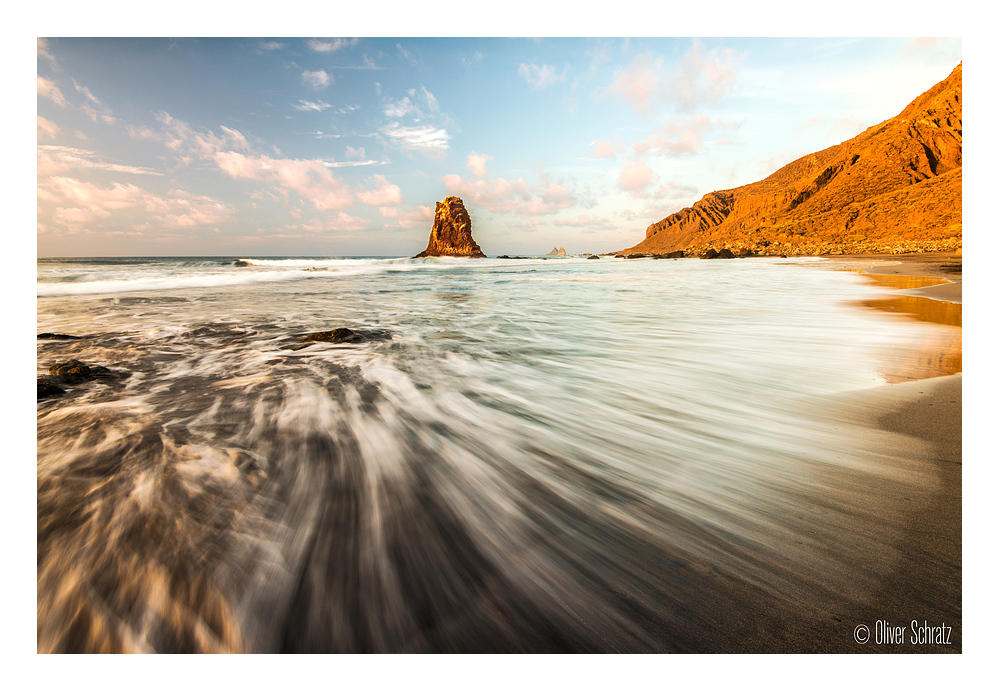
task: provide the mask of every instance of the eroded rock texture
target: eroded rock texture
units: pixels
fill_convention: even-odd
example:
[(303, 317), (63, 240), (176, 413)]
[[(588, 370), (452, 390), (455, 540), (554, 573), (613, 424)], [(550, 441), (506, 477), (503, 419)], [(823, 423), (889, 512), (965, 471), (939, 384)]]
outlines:
[(472, 237), (472, 225), (470, 217), (461, 199), (455, 196), (450, 196), (437, 203), (434, 222), (427, 249), (415, 256), (417, 258), (442, 256), (483, 258), (486, 256)]
[(649, 226), (644, 241), (617, 254), (646, 253), (663, 254), (683, 249), (689, 257), (729, 248), (737, 254), (796, 255), (863, 253), (890, 253), (960, 250), (962, 239), (962, 65), (958, 65), (950, 76), (914, 100), (900, 114), (843, 143), (796, 160), (761, 181), (733, 189), (711, 192), (693, 205)]

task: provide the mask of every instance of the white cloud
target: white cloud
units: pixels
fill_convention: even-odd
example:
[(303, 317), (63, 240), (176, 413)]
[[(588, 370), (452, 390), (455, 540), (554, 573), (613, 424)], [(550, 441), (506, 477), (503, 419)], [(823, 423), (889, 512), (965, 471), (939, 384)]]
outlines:
[(427, 153), (442, 153), (448, 149), (450, 136), (445, 129), (435, 127), (431, 125), (403, 126), (395, 121), (382, 127), (380, 131), (396, 145), (406, 149), (417, 150)]
[(560, 74), (555, 66), (545, 65), (527, 64), (521, 63), (518, 69), (518, 73), (528, 84), (537, 89), (543, 89), (565, 80), (568, 67), (567, 65)]
[(307, 46), (314, 51), (322, 53), (329, 53), (338, 51), (344, 48), (348, 48), (357, 45), (359, 39), (355, 38), (348, 39), (344, 38), (335, 38), (328, 40), (322, 40), (313, 38), (306, 41)]
[(37, 137), (40, 141), (43, 137), (54, 138), (60, 130), (59, 127), (50, 121), (40, 116), (37, 116)]
[(612, 159), (625, 148), (623, 144), (619, 142), (620, 141), (613, 143), (598, 139), (593, 142), (593, 152), (596, 157), (603, 158)]
[(316, 101), (310, 101), (303, 99), (299, 99), (299, 104), (292, 104), (292, 107), (300, 111), (310, 111), (321, 112), (330, 108), (332, 108), (332, 105), (322, 100)]
[(644, 140), (633, 144), (636, 154), (640, 156), (651, 154), (675, 157), (686, 154), (695, 154), (701, 152), (706, 136), (711, 132), (718, 129), (734, 129), (739, 127), (737, 122), (729, 120), (714, 120), (702, 115), (677, 117), (658, 127), (656, 131)]
[(434, 218), (434, 211), (429, 205), (417, 205), (398, 218), (398, 225), (403, 228), (422, 226), (432, 222)]
[(470, 57), (462, 53), (460, 59), (462, 66), (466, 69), (470, 69), (475, 65), (483, 61), (484, 56), (480, 51), (476, 51)]
[(418, 118), (422, 117), (422, 113), (416, 104), (410, 101), (408, 96), (399, 101), (390, 102), (384, 107), (383, 112), (387, 117), (394, 118), (400, 118), (408, 115)]
[(403, 200), (401, 191), (399, 187), (387, 181), (385, 177), (381, 175), (374, 175), (371, 180), (377, 187), (372, 190), (359, 190), (356, 194), (358, 201), (366, 205), (383, 207), (401, 204)]
[(668, 96), (678, 102), (681, 109), (691, 110), (705, 102), (716, 101), (728, 95), (734, 83), (736, 70), (743, 57), (728, 48), (706, 51), (699, 40), (694, 39), (691, 51), (684, 57), (679, 66), (672, 74), (667, 85)]
[(661, 90), (659, 85), (663, 63), (663, 59), (647, 53), (634, 58), (626, 70), (618, 71), (609, 89), (626, 101), (630, 102), (638, 113), (645, 113), (649, 111), (657, 94)]
[(68, 104), (57, 85), (53, 81), (37, 75), (37, 95), (50, 100), (57, 105), (65, 108)]
[(49, 175), (65, 171), (74, 168), (86, 168), (147, 175), (162, 175), (157, 171), (147, 168), (110, 163), (99, 160), (95, 152), (66, 146), (48, 145), (37, 145), (37, 169), (39, 175)]
[(562, 209), (578, 205), (580, 201), (579, 195), (563, 180), (556, 181), (542, 171), (539, 165), (540, 184), (531, 185), (522, 176), (511, 182), (503, 178), (489, 179), (466, 180), (455, 174), (450, 174), (441, 178), (450, 194), (459, 196), (468, 203), (484, 207), (494, 213), (510, 213), (523, 217), (552, 214)]
[(266, 156), (248, 156), (232, 151), (214, 153), (213, 158), (222, 171), (233, 178), (259, 181), (293, 191), (320, 211), (346, 208), (354, 204), (354, 194), (350, 187), (332, 175), (328, 166), (322, 160), (286, 159), (276, 159)]
[(56, 60), (49, 50), (48, 42), (46, 38), (38, 37), (37, 40), (37, 55), (39, 58), (43, 58), (49, 61), (54, 65), (56, 64)]
[(333, 80), (331, 76), (324, 70), (315, 70), (317, 71), (304, 70), (302, 74), (302, 83), (317, 90), (325, 88), (331, 84)]
[(649, 167), (643, 163), (636, 161), (629, 161), (623, 165), (618, 174), (619, 185), (622, 190), (630, 192), (632, 196), (640, 198), (647, 196), (646, 188), (658, 179), (657, 174)]
[[(51, 222), (71, 232), (109, 230), (131, 227), (137, 230), (160, 229), (184, 230), (218, 224), (231, 216), (235, 209), (222, 202), (208, 197), (190, 194), (181, 190), (172, 190), (168, 196), (155, 195), (133, 184), (113, 183), (109, 188), (63, 176), (54, 176), (39, 184), (39, 200), (58, 206), (51, 213)], [(135, 223), (139, 217), (143, 220), (141, 224)], [(144, 212), (138, 216), (131, 212)]]
[(479, 155), (473, 152), (467, 156), (467, 161), (466, 168), (472, 172), (473, 176), (478, 177), (487, 177), (489, 173), (485, 166), (487, 161), (494, 160), (492, 156), (486, 155)]
[(667, 103), (682, 111), (689, 111), (705, 103), (719, 100), (729, 94), (734, 84), (737, 69), (743, 57), (729, 48), (706, 51), (700, 40), (694, 39), (691, 49), (670, 73), (666, 75), (663, 57), (647, 53), (635, 57), (627, 69), (618, 71), (608, 90), (633, 106), (638, 113), (649, 113), (663, 102)]
[(365, 156), (365, 151), (363, 147), (354, 148), (348, 145), (346, 147), (345, 154), (347, 158), (364, 160)]
[(249, 146), (244, 135), (237, 130), (221, 125), (222, 135), (208, 130), (197, 130), (186, 123), (174, 118), (164, 111), (160, 111), (156, 117), (161, 126), (159, 130), (129, 126), (125, 129), (129, 136), (135, 139), (147, 139), (161, 142), (170, 150), (180, 156), (182, 161), (190, 154), (209, 159), (217, 152), (234, 148), (245, 149)]
[(284, 44), (276, 41), (269, 41), (267, 42), (262, 42), (260, 45), (260, 49), (267, 51), (278, 50), (284, 47)]
[(89, 89), (77, 83), (74, 78), (73, 83), (75, 88), (78, 92), (83, 94), (87, 99), (91, 101), (96, 105), (101, 105), (100, 101), (91, 93)]
[(398, 53), (400, 57), (407, 61), (411, 63), (416, 64), (417, 62), (416, 58), (406, 49), (400, 44), (397, 44), (396, 48)]

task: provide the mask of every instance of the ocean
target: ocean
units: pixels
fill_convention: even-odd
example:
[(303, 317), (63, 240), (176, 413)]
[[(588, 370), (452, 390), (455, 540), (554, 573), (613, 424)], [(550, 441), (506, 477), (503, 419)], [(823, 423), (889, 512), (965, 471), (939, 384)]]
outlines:
[[(860, 306), (889, 292), (821, 258), (701, 260), (568, 257), (518, 259), (298, 258), (209, 257), (38, 259), (37, 330), (81, 339), (38, 339), (38, 375), (66, 359), (107, 367), (111, 374), (38, 402), (38, 651), (463, 652), (663, 652), (791, 649), (812, 626), (839, 626), (847, 612), (868, 605), (891, 567), (909, 516), (935, 481), (914, 439), (892, 444), (825, 411), (838, 394), (895, 382), (936, 335), (935, 325)], [(350, 328), (358, 342), (302, 342), (306, 333)]]

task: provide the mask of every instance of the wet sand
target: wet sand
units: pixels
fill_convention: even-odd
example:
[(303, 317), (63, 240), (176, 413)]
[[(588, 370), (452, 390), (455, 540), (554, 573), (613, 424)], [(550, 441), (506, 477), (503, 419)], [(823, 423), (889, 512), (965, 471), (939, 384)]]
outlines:
[[(912, 461), (899, 460), (899, 469), (904, 472), (908, 463), (921, 463), (930, 466), (939, 483), (912, 518), (901, 549), (902, 557), (871, 607), (857, 614), (859, 623), (867, 624), (873, 633), (877, 620), (886, 620), (892, 625), (909, 627), (912, 620), (932, 626), (951, 625), (950, 645), (856, 645), (854, 652), (961, 652), (962, 620), (962, 374), (917, 379), (830, 397), (832, 415), (884, 435), (886, 445), (898, 443), (897, 433), (914, 440)], [(961, 283), (961, 255), (912, 255), (908, 256), (839, 258), (833, 260), (870, 264), (861, 270), (884, 286), (898, 288), (906, 300), (924, 303), (913, 317), (960, 327)], [(924, 277), (948, 280), (944, 283), (907, 288), (891, 278)], [(958, 370), (960, 363), (960, 340), (958, 336)], [(881, 310), (885, 305), (868, 305)]]

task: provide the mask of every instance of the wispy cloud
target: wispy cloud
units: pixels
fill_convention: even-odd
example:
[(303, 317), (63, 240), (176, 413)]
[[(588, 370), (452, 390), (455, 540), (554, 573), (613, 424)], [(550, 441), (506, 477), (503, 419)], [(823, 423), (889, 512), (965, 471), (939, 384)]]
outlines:
[(358, 38), (343, 38), (321, 39), (312, 38), (306, 41), (306, 44), (311, 50), (322, 53), (330, 53), (338, 51), (342, 49), (355, 46), (358, 42)]
[(51, 101), (61, 107), (66, 107), (68, 103), (59, 88), (53, 81), (41, 76), (37, 76), (37, 93), (38, 95)]
[(618, 173), (618, 184), (621, 189), (628, 192), (635, 198), (643, 198), (648, 196), (647, 188), (658, 180), (658, 176), (650, 167), (639, 161), (630, 161), (623, 164)]
[(374, 185), (374, 189), (364, 189), (357, 191), (356, 196), (359, 202), (371, 206), (383, 207), (390, 206), (395, 206), (403, 203), (403, 199), (401, 190), (398, 186), (387, 181), (385, 177), (381, 175), (374, 175), (369, 182)]
[(655, 132), (644, 140), (634, 143), (633, 147), (637, 155), (642, 156), (649, 154), (673, 157), (688, 154), (696, 154), (701, 152), (708, 134), (719, 129), (737, 129), (740, 123), (730, 120), (714, 120), (702, 115), (676, 117), (657, 128)]
[(275, 41), (268, 41), (260, 43), (259, 48), (265, 51), (270, 51), (279, 50), (283, 48), (285, 44)]
[(706, 51), (700, 40), (694, 39), (692, 49), (683, 59), (671, 76), (667, 86), (671, 98), (675, 99), (683, 110), (691, 110), (706, 102), (716, 101), (728, 95), (734, 83), (737, 69), (744, 57), (729, 48)]
[(550, 65), (545, 65), (527, 64), (521, 63), (518, 68), (518, 74), (530, 85), (536, 89), (544, 89), (554, 85), (565, 80), (568, 69), (568, 65), (564, 67), (560, 74), (557, 67)]
[(319, 211), (348, 208), (354, 203), (354, 194), (348, 185), (332, 175), (329, 168), (321, 159), (277, 159), (266, 156), (245, 155), (234, 151), (218, 151), (212, 157), (222, 171), (233, 178), (258, 181), (290, 190), (309, 202)]
[(618, 71), (609, 88), (610, 92), (632, 105), (638, 114), (646, 114), (664, 103), (682, 111), (692, 110), (706, 103), (714, 102), (728, 95), (733, 88), (738, 67), (744, 57), (729, 48), (707, 51), (699, 40), (694, 39), (691, 49), (674, 69), (667, 73), (663, 57), (648, 53), (635, 57), (626, 69)]
[(489, 172), (486, 168), (486, 162), (490, 160), (494, 160), (493, 157), (485, 154), (479, 155), (474, 152), (467, 156), (467, 161), (466, 168), (476, 177), (487, 177)]
[(113, 183), (110, 188), (64, 176), (54, 176), (39, 183), (39, 199), (56, 206), (51, 215), (51, 223), (62, 227), (70, 232), (92, 232), (123, 227), (132, 227), (138, 230), (160, 229), (179, 230), (199, 228), (220, 223), (229, 218), (235, 210), (231, 206), (209, 197), (190, 194), (181, 190), (173, 190), (166, 196), (154, 194), (134, 184)]
[(159, 129), (127, 127), (126, 132), (134, 139), (146, 139), (160, 142), (169, 150), (179, 155), (194, 155), (204, 158), (209, 158), (219, 151), (235, 149), (247, 149), (248, 143), (245, 136), (237, 130), (220, 125), (221, 135), (207, 129), (197, 129), (184, 122), (173, 117), (164, 111), (160, 111), (155, 118), (161, 124)]
[(429, 125), (404, 126), (397, 122), (391, 122), (381, 128), (380, 132), (395, 145), (404, 149), (420, 151), (424, 153), (439, 154), (445, 152), (449, 147), (450, 134), (444, 129)]
[(599, 158), (613, 159), (619, 153), (625, 149), (625, 145), (618, 140), (613, 143), (598, 139), (592, 143), (593, 155)]
[(308, 70), (304, 70), (302, 74), (302, 83), (313, 88), (313, 89), (318, 90), (328, 87), (333, 81), (332, 76), (324, 70), (318, 70), (312, 71)]
[(405, 48), (401, 44), (397, 44), (396, 46), (399, 56), (404, 60), (413, 64), (417, 64), (417, 59)]
[(300, 99), (298, 104), (292, 104), (292, 107), (300, 111), (310, 111), (321, 112), (333, 107), (332, 105), (324, 101), (309, 101), (304, 99)]
[(37, 41), (37, 56), (40, 58), (46, 59), (54, 65), (56, 64), (56, 59), (50, 52), (47, 39), (38, 36)]
[(510, 181), (503, 178), (467, 180), (452, 173), (441, 178), (450, 194), (460, 196), (468, 203), (484, 207), (494, 213), (510, 213), (523, 217), (553, 214), (562, 209), (577, 206), (580, 202), (580, 196), (566, 180), (555, 180), (538, 165), (537, 169), (541, 182), (531, 185), (522, 176)]
[(60, 128), (50, 121), (40, 116), (37, 116), (37, 138), (40, 140), (45, 137), (49, 138), (53, 138), (60, 132)]
[(482, 52), (476, 51), (470, 55), (463, 53), (460, 56), (460, 61), (463, 67), (467, 70), (480, 63), (484, 60), (484, 56)]
[(49, 145), (37, 145), (37, 167), (39, 175), (48, 175), (64, 172), (72, 168), (84, 168), (143, 175), (161, 175), (161, 173), (149, 168), (124, 165), (100, 160), (95, 152), (67, 146)]

